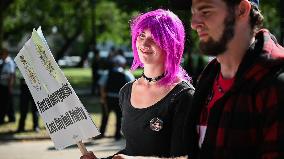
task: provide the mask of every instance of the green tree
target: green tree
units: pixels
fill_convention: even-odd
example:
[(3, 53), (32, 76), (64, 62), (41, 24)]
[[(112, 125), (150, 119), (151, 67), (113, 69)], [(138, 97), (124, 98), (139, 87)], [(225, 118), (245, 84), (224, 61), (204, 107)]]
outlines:
[[(42, 26), (45, 36), (49, 37), (47, 40), (56, 59), (57, 60), (64, 56), (67, 52), (78, 55), (82, 55), (83, 59), (86, 58), (87, 53), (94, 40), (94, 34), (98, 42), (113, 41), (116, 45), (129, 44), (130, 41), (128, 21), (134, 13), (130, 12), (125, 12), (118, 8), (115, 2), (100, 0), (95, 4), (93, 0), (87, 0), (83, 1), (79, 0), (75, 0), (71, 1), (67, 0), (56, 1), (44, 0), (39, 1), (37, 0), (16, 0), (8, 5), (4, 5), (7, 7), (5, 16), (3, 19), (3, 25), (2, 34), (5, 40), (12, 46), (17, 46), (21, 39), (27, 35), (30, 35), (32, 29)], [(95, 28), (93, 24), (95, 20)], [(95, 11), (95, 17), (93, 16)]]
[(280, 40), (283, 47), (284, 45), (284, 11), (283, 13), (284, 7), (284, 1), (283, 0), (279, 0), (279, 5), (280, 3), (279, 7), (279, 11), (281, 14), (280, 18), (280, 22), (281, 24), (280, 25), (281, 31)]
[(280, 1), (273, 1), (267, 0), (263, 0), (261, 1), (260, 2), (260, 8), (264, 17), (264, 22), (263, 27), (269, 29), (272, 34), (273, 34), (278, 38), (276, 39), (280, 39), (281, 33), (281, 24), (280, 26), (281, 14), (280, 7), (277, 6), (280, 6)]
[(100, 42), (104, 42), (110, 40), (114, 41), (115, 43), (119, 45), (124, 44), (130, 44), (129, 23), (128, 23), (130, 18), (135, 14), (137, 13), (133, 12), (132, 12), (128, 14), (117, 7), (116, 3), (110, 1), (108, 2), (102, 1), (97, 4), (96, 15), (96, 33), (101, 36), (97, 36), (97, 41)]
[(0, 50), (2, 47), (2, 45), (4, 33), (5, 32), (4, 28), (4, 24), (3, 22), (6, 16), (6, 11), (9, 6), (13, 3), (13, 0), (0, 0)]

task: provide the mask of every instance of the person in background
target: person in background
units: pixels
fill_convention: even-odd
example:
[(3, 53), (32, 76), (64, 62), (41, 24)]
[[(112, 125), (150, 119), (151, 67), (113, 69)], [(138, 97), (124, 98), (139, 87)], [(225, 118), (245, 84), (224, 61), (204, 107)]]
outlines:
[(20, 109), (20, 118), (17, 131), (18, 133), (26, 131), (25, 130), (25, 123), (29, 107), (29, 104), (32, 113), (33, 123), (33, 131), (38, 132), (40, 131), (39, 124), (38, 119), (39, 121), (39, 115), (38, 111), (28, 87), (24, 79), (22, 77), (20, 80), (20, 103), (19, 101)]
[(8, 116), (8, 121), (11, 122), (15, 122), (15, 113), (13, 105), (13, 90), (15, 79), (15, 64), (13, 60), (9, 55), (8, 50), (4, 48), (5, 49), (0, 50), (0, 59), (1, 57), (0, 66), (0, 103), (1, 101), (0, 110), (0, 124), (2, 124), (6, 121), (4, 121), (6, 113)]
[[(120, 90), (119, 97), (119, 102), (122, 112), (122, 131), (126, 141), (126, 148), (117, 153), (134, 156), (147, 156), (170, 157), (185, 155), (187, 145), (184, 141), (186, 133), (184, 129), (186, 123), (187, 113), (191, 106), (191, 100), (194, 92), (194, 88), (189, 82), (190, 78), (180, 65), (184, 49), (185, 34), (183, 25), (180, 19), (172, 12), (168, 10), (158, 9), (140, 15), (132, 20), (131, 24), (132, 46), (134, 57), (131, 69), (135, 70), (140, 67), (144, 70), (141, 77), (134, 81), (128, 83)], [(97, 157), (91, 152), (81, 157), (81, 159), (92, 159)], [(119, 155), (113, 157), (116, 159)]]
[(95, 49), (94, 50), (94, 55), (91, 67), (92, 67), (92, 86), (91, 90), (92, 94), (99, 95), (99, 90), (100, 90), (99, 88), (98, 81), (100, 78), (99, 70), (101, 66), (100, 56), (99, 54), (99, 50)]
[(122, 115), (121, 110), (119, 104), (119, 92), (122, 87), (128, 82), (132, 81), (135, 79), (133, 75), (129, 72), (123, 69), (126, 63), (126, 59), (121, 55), (117, 55), (112, 58), (112, 66), (109, 70), (107, 74), (103, 75), (99, 81), (100, 90), (101, 90), (100, 94), (101, 94), (100, 98), (101, 98), (102, 109), (103, 111), (101, 124), (100, 129), (101, 135), (97, 137), (96, 138), (96, 139), (104, 137), (106, 128), (110, 113), (112, 110), (114, 111), (116, 116), (116, 120), (115, 139), (118, 140), (121, 138), (121, 119)]

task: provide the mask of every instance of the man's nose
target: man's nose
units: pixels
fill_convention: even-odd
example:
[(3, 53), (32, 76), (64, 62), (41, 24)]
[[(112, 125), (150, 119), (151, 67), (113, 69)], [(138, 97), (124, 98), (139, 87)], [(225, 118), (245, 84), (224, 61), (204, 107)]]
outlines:
[(191, 27), (193, 30), (197, 30), (198, 27), (202, 27), (203, 23), (202, 19), (196, 14), (193, 14), (192, 16), (191, 23)]

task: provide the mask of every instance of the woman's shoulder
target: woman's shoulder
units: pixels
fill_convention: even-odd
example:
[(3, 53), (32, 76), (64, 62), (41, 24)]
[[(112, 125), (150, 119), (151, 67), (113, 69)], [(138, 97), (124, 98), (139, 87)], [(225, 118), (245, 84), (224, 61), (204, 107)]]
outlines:
[(190, 82), (186, 81), (182, 81), (178, 84), (177, 84), (175, 89), (172, 93), (171, 100), (173, 103), (182, 103), (187, 102), (185, 103), (190, 103), (192, 100), (194, 93), (195, 90), (193, 86)]
[(177, 93), (174, 93), (178, 95), (179, 94), (186, 94), (193, 95), (195, 90), (195, 89), (192, 84), (188, 81), (184, 81), (184, 80), (182, 81), (178, 84), (177, 84), (176, 88), (177, 86)]
[(191, 82), (189, 81), (187, 81), (183, 80), (182, 82), (181, 80), (181, 85), (186, 88), (189, 89), (195, 90), (195, 89)]
[(135, 81), (136, 80), (132, 80), (132, 81), (126, 83), (120, 90), (120, 92), (124, 92), (130, 89)]
[(131, 92), (132, 86), (135, 81), (135, 80), (128, 82), (120, 89), (119, 94), (120, 98), (121, 98), (126, 94), (130, 94)]

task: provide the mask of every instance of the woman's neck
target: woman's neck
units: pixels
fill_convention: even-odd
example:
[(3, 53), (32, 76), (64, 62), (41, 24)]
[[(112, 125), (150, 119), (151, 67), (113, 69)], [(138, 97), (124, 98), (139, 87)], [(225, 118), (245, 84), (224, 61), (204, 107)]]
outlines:
[(162, 75), (164, 72), (165, 74), (164, 67), (162, 66), (156, 65), (158, 66), (150, 65), (145, 65), (144, 68), (144, 75), (150, 78), (152, 78)]

